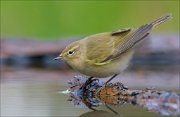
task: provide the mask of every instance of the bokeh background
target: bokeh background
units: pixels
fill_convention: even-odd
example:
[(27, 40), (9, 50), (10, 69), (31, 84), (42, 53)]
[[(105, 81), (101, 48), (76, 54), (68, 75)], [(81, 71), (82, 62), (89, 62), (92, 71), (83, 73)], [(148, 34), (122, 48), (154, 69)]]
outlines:
[(174, 18), (172, 21), (167, 23), (156, 30), (157, 31), (179, 31), (179, 1), (177, 0), (170, 1), (166, 0), (167, 1), (1, 1), (1, 37), (28, 37), (42, 39), (56, 39), (62, 37), (77, 36), (81, 36), (93, 34), (100, 32), (110, 31), (122, 28), (137, 26), (144, 24), (158, 17), (167, 13), (172, 13)]
[[(1, 0), (0, 15), (1, 27), (0, 31), (1, 33), (0, 48), (1, 56), (0, 58), (1, 62), (0, 66), (1, 78), (1, 116), (79, 116), (89, 111), (87, 108), (75, 108), (71, 103), (67, 101), (68, 96), (57, 93), (68, 88), (67, 81), (73, 78), (73, 76), (79, 74), (70, 68), (67, 64), (62, 61), (53, 61), (52, 59), (58, 55), (66, 45), (73, 41), (80, 39), (88, 35), (109, 31), (113, 31), (121, 28), (136, 27), (149, 22), (167, 13), (172, 13), (173, 19), (153, 30), (151, 38), (145, 41), (137, 47), (129, 68), (123, 73), (118, 76), (113, 82), (120, 81), (131, 88), (134, 89), (143, 89), (149, 87), (154, 87), (158, 90), (172, 91), (179, 92), (179, 72), (180, 68), (179, 43), (179, 19), (179, 9), (180, 0), (159, 0), (148, 1), (144, 0), (130, 1), (47, 1), (30, 1), (26, 0), (22, 1)], [(144, 116), (153, 117), (162, 116), (157, 114), (148, 112), (144, 109), (130, 105), (123, 105), (125, 106), (113, 107), (114, 109), (126, 117), (135, 116)], [(105, 107), (100, 107), (100, 109), (105, 109)]]

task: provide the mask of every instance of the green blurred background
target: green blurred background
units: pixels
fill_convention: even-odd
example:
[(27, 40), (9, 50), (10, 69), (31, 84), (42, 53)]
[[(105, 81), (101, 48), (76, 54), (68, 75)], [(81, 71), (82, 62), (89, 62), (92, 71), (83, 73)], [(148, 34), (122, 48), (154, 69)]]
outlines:
[(160, 1), (1, 1), (1, 38), (24, 37), (40, 39), (56, 39), (66, 37), (79, 36), (83, 36), (106, 31), (112, 31), (120, 28), (124, 28), (134, 26), (138, 26), (153, 20), (158, 17), (167, 13), (172, 13), (174, 18), (172, 21), (156, 29), (155, 32), (163, 31), (174, 32), (179, 32), (179, 0), (175, 1), (173, 0), (165, 1)]

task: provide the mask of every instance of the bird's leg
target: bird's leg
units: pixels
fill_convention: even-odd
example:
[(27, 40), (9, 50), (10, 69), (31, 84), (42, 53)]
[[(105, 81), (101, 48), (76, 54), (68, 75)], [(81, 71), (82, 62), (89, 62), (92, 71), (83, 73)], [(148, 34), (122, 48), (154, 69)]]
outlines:
[(87, 81), (85, 82), (85, 86), (86, 85), (90, 84), (93, 77), (89, 77)]
[(104, 83), (104, 84), (100, 89), (100, 90), (106, 87), (109, 82), (115, 78), (118, 74), (116, 74), (112, 76), (109, 80)]
[(119, 74), (117, 74), (113, 75), (107, 82), (106, 80), (105, 86), (118, 75)]
[(90, 84), (93, 77), (89, 77), (86, 81), (82, 86), (81, 89), (83, 89), (85, 92), (85, 87), (89, 84)]

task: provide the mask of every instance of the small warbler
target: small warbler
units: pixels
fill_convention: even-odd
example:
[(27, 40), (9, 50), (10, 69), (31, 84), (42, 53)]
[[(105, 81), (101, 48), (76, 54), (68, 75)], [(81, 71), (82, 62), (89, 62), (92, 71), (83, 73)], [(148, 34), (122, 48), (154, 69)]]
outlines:
[(127, 68), (129, 62), (132, 57), (133, 53), (133, 47), (139, 43), (147, 37), (150, 33), (153, 28), (166, 21), (172, 18), (171, 14), (167, 14), (147, 24), (141, 26), (137, 28), (129, 28), (112, 32), (106, 32), (93, 35), (86, 37), (83, 39), (74, 42), (68, 45), (56, 59), (61, 59), (68, 63), (72, 68), (78, 71), (83, 74), (90, 76), (89, 80), (90, 79), (94, 77), (102, 78), (110, 76), (112, 76), (106, 83), (106, 84), (119, 74), (121, 72)]

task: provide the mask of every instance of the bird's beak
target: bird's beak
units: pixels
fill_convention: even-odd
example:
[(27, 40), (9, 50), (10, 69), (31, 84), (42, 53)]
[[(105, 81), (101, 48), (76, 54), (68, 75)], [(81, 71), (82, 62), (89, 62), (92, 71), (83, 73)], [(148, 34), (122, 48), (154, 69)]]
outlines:
[(62, 56), (59, 56), (55, 58), (52, 60), (57, 60), (62, 58)]

